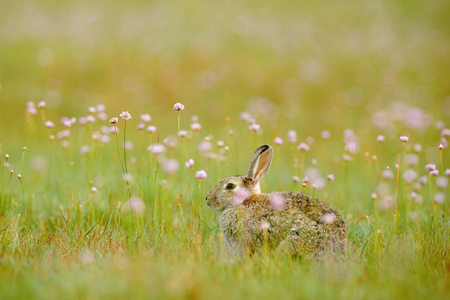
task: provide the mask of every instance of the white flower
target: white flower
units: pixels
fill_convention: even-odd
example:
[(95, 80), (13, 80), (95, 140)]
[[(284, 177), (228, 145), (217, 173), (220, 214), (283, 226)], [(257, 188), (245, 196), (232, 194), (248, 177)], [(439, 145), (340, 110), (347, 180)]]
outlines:
[(49, 128), (53, 128), (54, 127), (54, 123), (51, 121), (46, 121), (45, 124), (46, 127)]
[(279, 137), (277, 137), (274, 139), (274, 143), (277, 145), (282, 145), (283, 143), (283, 139)]
[(200, 170), (196, 172), (195, 177), (199, 179), (203, 179), (207, 177), (207, 175), (206, 171), (202, 170)]
[(141, 120), (145, 123), (150, 122), (152, 119), (150, 115), (148, 114), (141, 114), (140, 116)]
[(156, 132), (157, 128), (154, 126), (152, 125), (147, 127), (147, 132), (152, 133)]
[(401, 142), (405, 143), (406, 142), (410, 139), (406, 136), (400, 136), (400, 138)]
[(129, 115), (128, 111), (123, 111), (120, 115), (121, 118), (125, 120), (128, 120), (132, 118), (130, 114)]
[(252, 124), (248, 126), (249, 130), (254, 131), (258, 131), (260, 129), (260, 125), (255, 123)]
[(177, 103), (175, 104), (173, 109), (176, 110), (181, 111), (185, 109), (184, 105), (180, 103)]
[(202, 127), (201, 124), (197, 123), (192, 123), (191, 125), (191, 129), (197, 132), (201, 130)]
[(161, 144), (153, 144), (148, 147), (147, 150), (148, 151), (152, 152), (154, 154), (160, 154), (165, 152), (166, 150), (165, 146)]
[(310, 150), (310, 146), (305, 143), (302, 142), (302, 143), (297, 146), (297, 150), (304, 151), (308, 151)]

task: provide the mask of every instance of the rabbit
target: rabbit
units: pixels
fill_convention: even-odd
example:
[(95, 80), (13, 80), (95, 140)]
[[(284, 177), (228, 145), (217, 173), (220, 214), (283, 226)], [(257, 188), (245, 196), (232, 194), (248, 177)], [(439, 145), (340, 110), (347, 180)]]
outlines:
[(270, 145), (262, 145), (254, 153), (247, 175), (225, 177), (207, 193), (206, 200), (207, 206), (219, 212), (219, 222), (224, 237), (228, 245), (232, 250), (241, 252), (246, 251), (252, 253), (263, 247), (285, 251), (291, 254), (316, 258), (321, 257), (326, 253), (336, 254), (340, 256), (344, 255), (346, 244), (346, 226), (344, 221), (335, 210), (322, 201), (308, 194), (300, 192), (289, 192), (261, 193), (260, 181), (269, 170), (272, 161), (274, 150)]

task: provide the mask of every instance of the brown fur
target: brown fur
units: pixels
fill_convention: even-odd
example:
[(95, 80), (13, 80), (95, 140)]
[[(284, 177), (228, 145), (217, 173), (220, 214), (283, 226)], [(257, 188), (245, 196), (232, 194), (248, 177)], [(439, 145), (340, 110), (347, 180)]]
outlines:
[[(232, 249), (240, 252), (247, 251), (253, 252), (264, 246), (278, 249), (295, 255), (319, 257), (328, 252), (339, 254), (344, 254), (346, 243), (346, 229), (344, 221), (337, 212), (322, 201), (305, 193), (297, 192), (283, 192), (268, 194), (260, 193), (259, 181), (269, 169), (273, 151), (271, 147), (265, 145), (257, 149), (253, 159), (247, 176), (224, 177), (207, 195), (207, 205), (219, 212), (219, 222), (225, 238)], [(248, 191), (248, 197), (239, 205), (234, 205), (233, 200), (238, 189), (244, 189)], [(276, 193), (285, 200), (285, 206), (278, 210), (273, 209), (271, 198)], [(334, 214), (336, 217), (335, 221), (328, 225), (323, 222), (324, 214)], [(271, 226), (267, 229), (262, 229), (261, 225), (267, 222)], [(233, 190), (226, 188), (230, 182), (236, 186)], [(264, 159), (260, 161), (260, 155), (264, 155)]]

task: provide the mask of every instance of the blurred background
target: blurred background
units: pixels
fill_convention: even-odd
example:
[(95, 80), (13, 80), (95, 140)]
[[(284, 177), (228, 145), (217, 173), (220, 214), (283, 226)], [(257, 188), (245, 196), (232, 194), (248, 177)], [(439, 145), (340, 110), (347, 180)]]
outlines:
[[(88, 106), (105, 103), (107, 113), (116, 115), (125, 109), (133, 113), (148, 112), (158, 124), (165, 121), (175, 102), (185, 103), (188, 114), (198, 114), (211, 130), (224, 125), (220, 122), (227, 116), (236, 121), (242, 111), (248, 111), (261, 123), (274, 129), (281, 125), (285, 129), (308, 130), (308, 134), (327, 128), (341, 132), (344, 128), (388, 127), (391, 120), (405, 122), (403, 130), (416, 130), (437, 120), (444, 120), (450, 116), (450, 1), (299, 1), (265, 2), (249, 0), (219, 2), (211, 1), (175, 1), (2, 1), (0, 13), (0, 116), (1, 134), (14, 138), (13, 132), (20, 133), (27, 101), (44, 101), (55, 117), (84, 115)], [(168, 132), (175, 130), (176, 122), (169, 122)], [(420, 118), (420, 124), (407, 124), (412, 119)]]

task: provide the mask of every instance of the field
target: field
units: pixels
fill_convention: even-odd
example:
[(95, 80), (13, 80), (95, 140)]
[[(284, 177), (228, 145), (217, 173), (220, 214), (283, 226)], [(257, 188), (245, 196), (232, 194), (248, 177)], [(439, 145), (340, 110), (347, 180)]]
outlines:
[[(6, 1), (2, 2), (0, 12), (0, 288), (0, 299), (270, 299), (443, 299), (450, 298), (450, 199), (449, 195), (450, 87), (450, 5), (448, 1), (301, 1), (263, 2), (250, 0), (218, 2), (204, 1)], [(220, 231), (217, 213), (206, 206), (205, 195), (224, 176), (246, 174), (254, 150), (264, 143), (274, 147), (275, 155), (270, 171), (261, 183), (262, 191), (304, 191), (329, 203), (347, 222), (347, 252), (344, 258), (304, 259), (265, 249), (242, 255), (230, 251)], [(184, 104), (184, 110), (173, 109), (177, 102)]]

